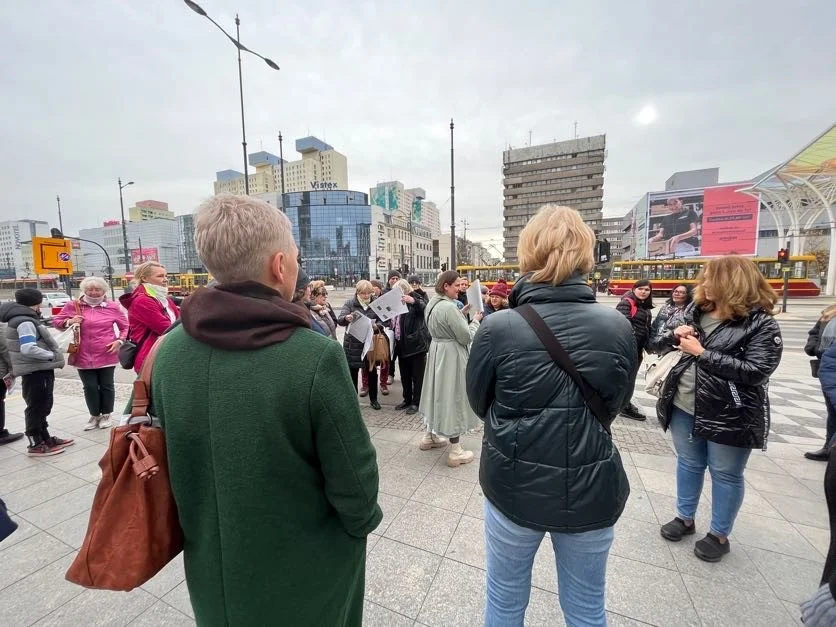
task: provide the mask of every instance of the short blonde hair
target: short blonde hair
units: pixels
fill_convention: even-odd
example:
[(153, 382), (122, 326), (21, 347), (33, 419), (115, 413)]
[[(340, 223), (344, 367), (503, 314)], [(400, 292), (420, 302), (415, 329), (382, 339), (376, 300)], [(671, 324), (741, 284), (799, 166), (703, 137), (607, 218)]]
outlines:
[(314, 280), (310, 282), (310, 286), (312, 290), (316, 290), (325, 286), (325, 281), (321, 280)]
[(107, 298), (107, 293), (109, 286), (107, 282), (103, 278), (95, 276), (88, 276), (81, 281), (79, 288), (82, 293), (85, 293), (88, 288), (93, 287), (100, 289), (104, 292), (105, 298)]
[(134, 273), (134, 278), (132, 283), (135, 287), (147, 281), (148, 277), (155, 268), (161, 268), (166, 269), (163, 265), (156, 261), (146, 261), (135, 268)]
[(404, 295), (410, 294), (413, 290), (411, 284), (405, 279), (399, 279), (396, 283), (394, 287), (401, 289)]
[(250, 197), (230, 194), (220, 194), (210, 198), (200, 205), (195, 214), (194, 242), (199, 256), (211, 275), (221, 284), (245, 281), (258, 281), (264, 277), (269, 260), (278, 252), (295, 255), (291, 223), (285, 214), (267, 202)]
[(533, 272), (532, 282), (557, 285), (576, 273), (586, 274), (594, 268), (594, 256), (595, 236), (592, 230), (586, 225), (577, 211), (569, 207), (551, 204), (543, 206), (524, 228), (519, 236), (518, 255), (521, 273)]
[(360, 280), (356, 285), (355, 293), (358, 294), (361, 292), (368, 293), (373, 293), (374, 288), (371, 282), (367, 280)]
[[(740, 319), (746, 317), (753, 308), (760, 308), (772, 315), (778, 297), (756, 265), (752, 260), (738, 255), (728, 255), (707, 261), (698, 276), (694, 293), (694, 302), (705, 312), (716, 312), (721, 320)], [(711, 299), (707, 298), (705, 292), (706, 275), (710, 279)]]

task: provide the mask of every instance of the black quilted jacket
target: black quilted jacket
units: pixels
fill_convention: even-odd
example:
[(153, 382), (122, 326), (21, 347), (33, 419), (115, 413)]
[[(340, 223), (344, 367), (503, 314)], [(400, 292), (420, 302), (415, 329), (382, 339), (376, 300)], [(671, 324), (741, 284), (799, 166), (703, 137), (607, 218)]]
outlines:
[[(771, 315), (760, 309), (753, 310), (745, 318), (723, 322), (706, 339), (699, 323), (705, 314), (694, 304), (685, 311), (685, 324), (693, 325), (700, 335), (705, 352), (698, 358), (686, 355), (674, 368), (663, 386), (662, 393), (657, 403), (657, 417), (663, 428), (668, 429), (679, 379), (684, 371), (696, 363), (697, 369), (694, 434), (713, 442), (743, 448), (765, 448), (770, 424), (768, 389), (769, 378), (779, 364), (783, 348), (781, 332), (778, 323)], [(677, 341), (670, 334), (669, 339), (672, 345)]]
[(585, 379), (596, 389), (614, 418), (632, 392), (632, 373), (637, 357), (631, 324), (616, 310), (596, 303), (593, 293), (581, 277), (573, 277), (557, 286), (519, 281), (512, 290), (509, 309), (499, 311), (484, 319), (472, 343), (467, 369), (467, 392), (471, 407), (485, 422), (480, 481), (484, 494), (508, 519), (527, 528), (563, 532), (580, 532), (608, 527), (619, 519), (629, 494), (629, 485), (618, 450), (590, 410), (574, 382), (554, 362), (529, 325), (513, 308), (530, 303), (558, 338)]

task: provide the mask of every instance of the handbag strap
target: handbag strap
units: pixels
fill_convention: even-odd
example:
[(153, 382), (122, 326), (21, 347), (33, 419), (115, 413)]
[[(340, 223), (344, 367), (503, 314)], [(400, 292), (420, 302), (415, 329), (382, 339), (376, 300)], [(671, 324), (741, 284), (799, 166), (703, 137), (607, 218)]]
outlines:
[(160, 336), (152, 347), (145, 360), (140, 370), (139, 377), (133, 382), (133, 396), (131, 410), (131, 418), (147, 416), (151, 402), (151, 379), (154, 362), (158, 351), (163, 341), (166, 336)]
[(531, 327), (553, 360), (573, 381), (580, 390), (587, 405), (606, 432), (611, 435), (609, 420), (610, 416), (605, 403), (600, 396), (586, 381), (576, 368), (572, 360), (550, 328), (531, 305), (526, 304), (515, 309)]

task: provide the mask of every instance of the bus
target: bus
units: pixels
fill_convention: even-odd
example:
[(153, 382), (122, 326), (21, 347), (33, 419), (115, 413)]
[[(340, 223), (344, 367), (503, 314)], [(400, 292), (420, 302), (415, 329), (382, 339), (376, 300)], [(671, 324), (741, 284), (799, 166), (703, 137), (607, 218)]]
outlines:
[(469, 283), (478, 279), (482, 285), (491, 288), (501, 279), (504, 279), (510, 289), (520, 277), (520, 272), (519, 265), (511, 264), (501, 264), (499, 265), (461, 265), (457, 266), (457, 272), (461, 275), (467, 278)]
[[(693, 285), (702, 267), (711, 258), (685, 258), (681, 259), (620, 261), (613, 262), (607, 291), (612, 295), (621, 296), (631, 289), (634, 282), (640, 279), (647, 279), (651, 281), (654, 295), (668, 296), (675, 286), (679, 284)], [(820, 295), (821, 289), (816, 257), (811, 255), (790, 256), (788, 294), (792, 297), (813, 297)], [(780, 294), (783, 288), (783, 277), (781, 265), (775, 257), (752, 257), (753, 261), (775, 291)]]

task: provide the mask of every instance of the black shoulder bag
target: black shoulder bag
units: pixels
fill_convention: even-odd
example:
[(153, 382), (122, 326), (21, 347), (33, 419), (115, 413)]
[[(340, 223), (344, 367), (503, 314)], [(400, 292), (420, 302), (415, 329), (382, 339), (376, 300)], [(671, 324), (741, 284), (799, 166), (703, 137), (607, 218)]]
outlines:
[(120, 364), (122, 368), (128, 370), (134, 367), (139, 350), (151, 334), (150, 329), (138, 343), (131, 340), (130, 337), (130, 327), (129, 329), (125, 341), (119, 349), (118, 354)]
[(596, 391), (591, 387), (577, 370), (572, 360), (552, 331), (531, 305), (523, 305), (515, 309), (531, 327), (553, 360), (573, 381), (580, 390), (587, 405), (606, 432), (611, 435), (610, 425), (611, 421), (609, 412), (604, 402)]

